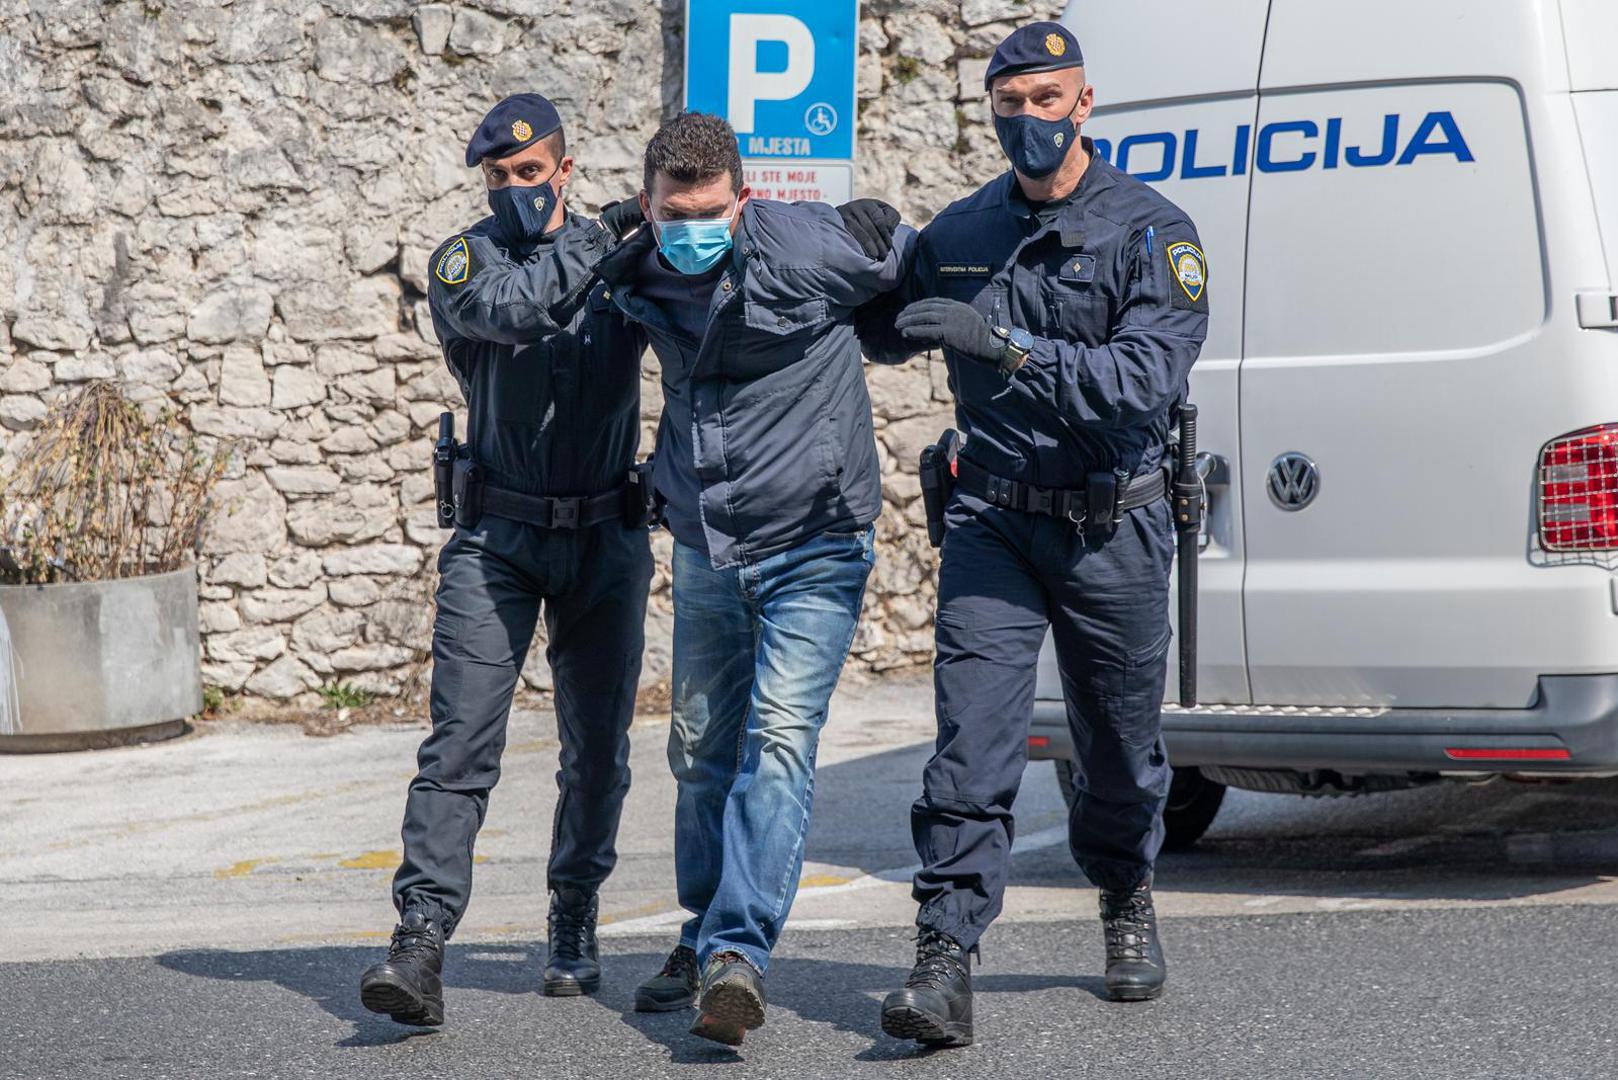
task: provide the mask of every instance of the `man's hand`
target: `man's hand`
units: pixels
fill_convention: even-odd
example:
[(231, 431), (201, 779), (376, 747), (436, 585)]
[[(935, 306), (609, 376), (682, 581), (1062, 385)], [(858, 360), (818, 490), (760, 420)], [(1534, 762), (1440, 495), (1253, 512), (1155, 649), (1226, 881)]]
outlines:
[(641, 225), (645, 221), (638, 197), (633, 197), (603, 205), (600, 221), (618, 238), (622, 239)]
[(857, 199), (837, 207), (846, 229), (855, 239), (867, 257), (874, 261), (884, 261), (892, 251), (894, 232), (901, 219), (898, 211), (883, 201), (875, 199)]
[(912, 302), (900, 312), (894, 324), (906, 341), (924, 348), (947, 347), (968, 358), (988, 363), (998, 363), (1003, 353), (1003, 344), (993, 334), (985, 318), (969, 305), (960, 301), (941, 298), (929, 298)]

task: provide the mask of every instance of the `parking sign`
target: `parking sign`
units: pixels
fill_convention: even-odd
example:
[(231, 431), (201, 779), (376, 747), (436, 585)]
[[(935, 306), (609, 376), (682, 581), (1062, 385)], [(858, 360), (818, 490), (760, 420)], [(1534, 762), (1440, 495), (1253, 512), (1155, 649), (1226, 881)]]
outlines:
[(850, 0), (687, 0), (685, 107), (725, 117), (736, 130), (746, 179), (759, 197), (788, 200), (811, 199), (836, 203), (851, 197), (857, 102), (855, 86), (859, 2)]

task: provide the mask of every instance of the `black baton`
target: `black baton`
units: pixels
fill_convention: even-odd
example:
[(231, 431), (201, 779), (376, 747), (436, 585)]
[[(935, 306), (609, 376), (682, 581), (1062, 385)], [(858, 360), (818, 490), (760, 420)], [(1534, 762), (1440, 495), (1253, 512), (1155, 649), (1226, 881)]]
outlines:
[(1197, 704), (1197, 663), (1198, 559), (1204, 507), (1203, 486), (1197, 472), (1196, 428), (1197, 424), (1197, 406), (1187, 403), (1180, 408), (1179, 435), (1173, 487), (1173, 503), (1178, 550), (1179, 704), (1187, 709)]
[(455, 511), (452, 494), (452, 470), (459, 450), (455, 437), (455, 417), (453, 412), (442, 412), (439, 419), (439, 437), (434, 447), (433, 466), (437, 526), (445, 529), (453, 527)]

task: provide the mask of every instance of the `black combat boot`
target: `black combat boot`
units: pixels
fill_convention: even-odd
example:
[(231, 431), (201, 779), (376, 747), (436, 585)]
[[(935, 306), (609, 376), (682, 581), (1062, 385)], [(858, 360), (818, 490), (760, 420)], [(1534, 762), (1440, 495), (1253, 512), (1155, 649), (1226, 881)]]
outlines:
[(681, 944), (671, 952), (659, 974), (640, 984), (635, 991), (635, 1012), (659, 1012), (676, 1011), (694, 1006), (699, 986), (699, 967), (696, 953), (688, 946)]
[(548, 960), (543, 977), (543, 993), (547, 996), (576, 996), (595, 992), (600, 987), (601, 975), (596, 934), (598, 907), (598, 895), (578, 888), (563, 886), (552, 894), (548, 920)]
[(361, 1001), (368, 1010), (389, 1015), (395, 1022), (415, 1026), (436, 1026), (443, 1023), (444, 1011), (441, 975), (444, 952), (444, 934), (441, 926), (415, 911), (407, 912), (393, 934), (387, 959), (369, 968), (361, 978)]
[(1141, 1001), (1153, 999), (1162, 993), (1166, 977), (1166, 963), (1158, 936), (1150, 880), (1131, 890), (1100, 890), (1100, 912), (1103, 923), (1106, 955), (1105, 983), (1108, 996), (1116, 1001)]
[(922, 928), (918, 936), (916, 962), (903, 988), (887, 995), (882, 1006), (881, 1025), (884, 1032), (898, 1039), (911, 1039), (930, 1046), (964, 1046), (973, 1043), (972, 988), (967, 954), (953, 938), (935, 930)]
[(763, 1026), (766, 1003), (762, 977), (741, 954), (733, 951), (722, 951), (711, 957), (704, 971), (699, 1006), (699, 1017), (691, 1029), (693, 1034), (732, 1046), (741, 1045), (746, 1031)]

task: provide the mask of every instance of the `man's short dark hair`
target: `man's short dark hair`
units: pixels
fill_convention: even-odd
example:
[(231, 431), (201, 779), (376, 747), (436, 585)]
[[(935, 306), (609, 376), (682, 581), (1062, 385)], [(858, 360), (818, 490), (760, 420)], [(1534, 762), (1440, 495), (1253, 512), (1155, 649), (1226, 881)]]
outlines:
[(681, 184), (696, 184), (729, 172), (733, 194), (739, 192), (742, 185), (742, 166), (735, 132), (727, 121), (715, 115), (687, 111), (663, 125), (652, 138), (645, 150), (643, 184), (648, 194), (652, 191), (655, 176), (660, 173)]

